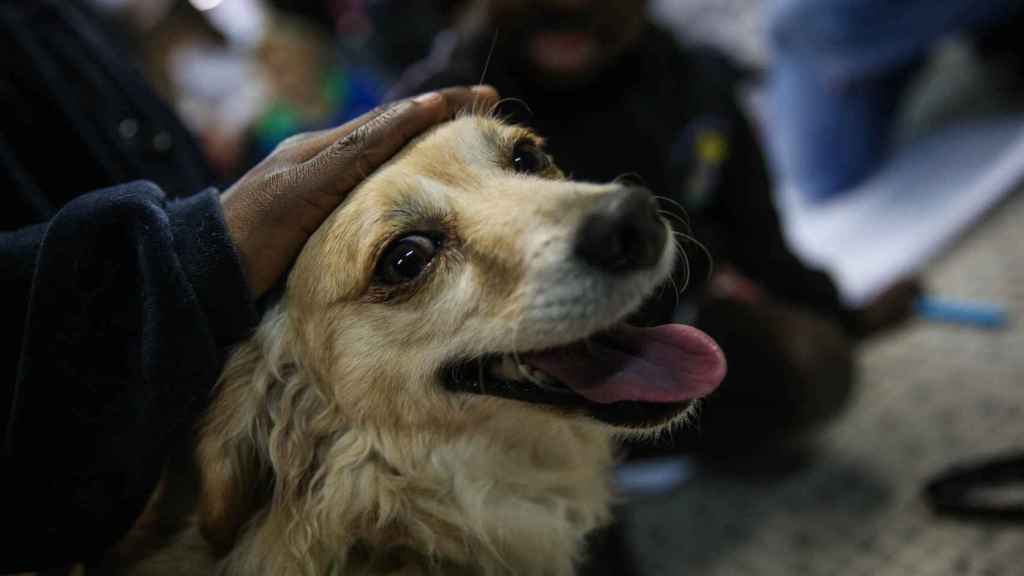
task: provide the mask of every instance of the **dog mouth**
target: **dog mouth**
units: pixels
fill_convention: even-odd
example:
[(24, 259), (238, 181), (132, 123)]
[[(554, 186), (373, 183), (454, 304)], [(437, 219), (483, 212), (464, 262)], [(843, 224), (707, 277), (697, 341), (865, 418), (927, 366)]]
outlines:
[(487, 355), (452, 364), (444, 370), (443, 384), (451, 391), (488, 395), (548, 406), (565, 412), (582, 413), (605, 423), (628, 428), (644, 428), (660, 425), (674, 418), (695, 400), (712, 392), (725, 377), (726, 365), (724, 355), (713, 339), (696, 328), (678, 324), (670, 324), (648, 328), (619, 324), (612, 329), (592, 335), (564, 346), (536, 351)]

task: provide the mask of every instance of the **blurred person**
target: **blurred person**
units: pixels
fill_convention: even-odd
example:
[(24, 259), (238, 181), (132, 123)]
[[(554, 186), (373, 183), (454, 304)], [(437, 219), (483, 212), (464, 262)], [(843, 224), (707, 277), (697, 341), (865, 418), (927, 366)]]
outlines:
[(133, 46), (142, 57), (145, 71), (156, 88), (174, 107), (197, 138), (219, 177), (228, 181), (239, 176), (243, 170), (268, 154), (279, 142), (296, 133), (333, 126), (359, 116), (381, 103), (382, 84), (368, 68), (339, 52), (340, 40), (360, 37), (358, 13), (349, 11), (338, 15), (355, 26), (336, 31), (325, 26), (326, 9), (342, 3), (322, 3), (323, 14), (313, 10), (320, 2), (281, 3), (271, 4), (261, 0), (231, 0), (202, 11), (194, 7), (198, 3), (136, 0), (89, 0), (100, 3), (129, 30)]
[(785, 447), (837, 413), (849, 396), (854, 380), (854, 342), (906, 317), (917, 288), (914, 282), (901, 283), (861, 311), (844, 307), (829, 275), (804, 265), (786, 246), (772, 201), (771, 183), (754, 131), (735, 98), (744, 74), (720, 53), (681, 45), (647, 17), (644, 0), (478, 0), (451, 4), (460, 8), (452, 28), (439, 35), (429, 57), (406, 72), (393, 94), (409, 94), (434, 86), (485, 79), (508, 97), (499, 112), (534, 128), (547, 139), (547, 148), (567, 173), (576, 178), (604, 181), (625, 175), (635, 176), (662, 197), (662, 208), (675, 220), (680, 234), (691, 234), (709, 252), (680, 235), (690, 259), (677, 268), (676, 286), (692, 285), (680, 298), (675, 287), (667, 287), (646, 308), (637, 320), (651, 322), (673, 319), (691, 322), (714, 336), (729, 358), (729, 373), (719, 390), (703, 403), (698, 426), (675, 432), (673, 444), (631, 448), (632, 455), (688, 448), (719, 458), (763, 452), (766, 447)]
[(222, 194), (209, 187), (214, 179), (191, 135), (145, 82), (116, 35), (82, 2), (67, 0), (0, 1), (0, 45), (6, 57), (0, 73), (0, 180), (5, 193), (0, 198), (0, 294), (5, 305), (0, 367), (4, 374), (0, 395), (0, 506), (7, 529), (0, 550), (0, 573), (55, 569), (100, 558), (131, 526), (158, 484), (165, 461), (188, 439), (193, 424), (204, 409), (228, 348), (248, 336), (257, 319), (257, 302), (282, 277), (306, 240), (354, 186), (411, 138), (470, 103), (496, 99), (491, 89), (450, 89), (376, 110), (338, 128), (289, 140)]
[(983, 57), (999, 60), (1008, 55), (1020, 72), (1024, 72), (1020, 38), (1023, 4), (1017, 0), (972, 0), (888, 2), (877, 0), (776, 0), (771, 4), (770, 33), (775, 64), (768, 81), (769, 95), (768, 113), (775, 152), (782, 171), (804, 198), (816, 202), (830, 199), (857, 186), (883, 163), (890, 151), (890, 137), (910, 83), (938, 42), (957, 34), (972, 34)]

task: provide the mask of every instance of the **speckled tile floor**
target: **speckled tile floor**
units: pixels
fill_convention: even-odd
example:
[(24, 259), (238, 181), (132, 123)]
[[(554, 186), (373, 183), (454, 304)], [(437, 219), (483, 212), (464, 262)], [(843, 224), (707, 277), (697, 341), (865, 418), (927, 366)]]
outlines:
[(1010, 309), (1011, 325), (1004, 331), (988, 331), (919, 322), (869, 344), (862, 350), (860, 387), (849, 409), (820, 435), (813, 460), (799, 471), (770, 481), (702, 470), (672, 494), (637, 498), (628, 503), (625, 516), (630, 541), (645, 575), (754, 576), (894, 575), (1024, 576), (1024, 526), (998, 528), (939, 519), (928, 510), (920, 495), (925, 480), (953, 463), (1024, 447), (1024, 229), (1024, 192), (1016, 192), (924, 274), (932, 294), (999, 303)]

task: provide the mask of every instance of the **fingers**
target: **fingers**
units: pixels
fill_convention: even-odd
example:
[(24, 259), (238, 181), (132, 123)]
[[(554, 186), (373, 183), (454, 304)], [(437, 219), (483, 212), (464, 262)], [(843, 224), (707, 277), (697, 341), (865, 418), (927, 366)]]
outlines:
[(488, 85), (478, 85), (471, 87), (457, 87), (444, 89), (440, 91), (446, 110), (443, 120), (448, 118), (463, 110), (476, 113), (483, 113), (490, 110), (498, 101), (498, 93), (494, 88)]
[(428, 128), (449, 119), (462, 110), (471, 109), (489, 109), (497, 100), (497, 93), (490, 87), (459, 88), (446, 89), (398, 102), (353, 130), (326, 148), (310, 161), (310, 178), (313, 183), (323, 185), (318, 188), (338, 201), (370, 173), (389, 159), (408, 142)]
[(449, 88), (424, 94), (378, 107), (343, 125), (329, 129), (300, 135), (290, 138), (287, 144), (296, 147), (296, 158), (301, 161), (310, 160), (328, 148), (383, 114), (393, 114), (396, 108), (403, 108), (403, 117), (399, 119), (400, 125), (407, 125), (412, 127), (423, 126), (415, 133), (417, 134), (425, 128), (450, 118), (461, 110), (480, 111), (489, 110), (498, 99), (496, 91), (490, 86), (474, 86)]
[(340, 140), (385, 111), (395, 104), (388, 104), (379, 106), (364, 114), (339, 126), (327, 129), (298, 134), (287, 139), (281, 144), (281, 148), (293, 148), (289, 152), (294, 155), (289, 157), (300, 162), (304, 162), (310, 160), (329, 146)]

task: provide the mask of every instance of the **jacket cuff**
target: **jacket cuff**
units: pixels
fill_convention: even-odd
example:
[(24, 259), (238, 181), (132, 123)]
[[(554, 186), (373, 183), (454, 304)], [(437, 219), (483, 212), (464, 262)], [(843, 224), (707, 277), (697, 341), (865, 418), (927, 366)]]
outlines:
[(258, 319), (251, 292), (238, 255), (224, 220), (218, 190), (209, 189), (196, 195), (170, 203), (166, 208), (180, 263), (203, 309), (217, 344), (222, 347), (230, 346), (249, 336)]

